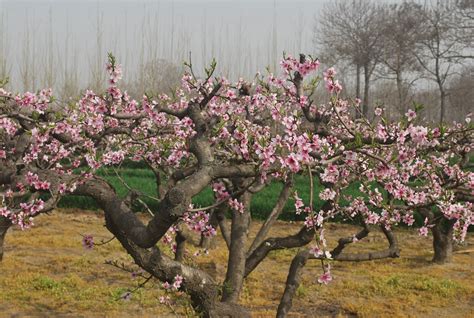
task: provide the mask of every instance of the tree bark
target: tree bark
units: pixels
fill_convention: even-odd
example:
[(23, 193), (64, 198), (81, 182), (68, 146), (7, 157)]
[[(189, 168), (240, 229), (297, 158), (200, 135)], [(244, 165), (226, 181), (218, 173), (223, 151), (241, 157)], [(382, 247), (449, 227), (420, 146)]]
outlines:
[(231, 238), (230, 235), (229, 230), (226, 223), (226, 218), (225, 214), (228, 209), (227, 205), (221, 204), (223, 205), (219, 206), (215, 212), (221, 233), (224, 239), (228, 249), (230, 249)]
[(304, 250), (299, 252), (294, 258), (290, 266), (289, 272), (288, 274), (284, 292), (279, 304), (277, 312), (277, 318), (283, 318), (287, 316), (292, 306), (292, 301), (300, 283), (301, 271), (304, 267), (310, 255), (308, 250)]
[(360, 98), (360, 78), (361, 68), (359, 64), (357, 64), (356, 67), (356, 98)]
[(2, 216), (0, 216), (0, 260), (1, 262), (3, 258), (4, 248), (4, 240), (7, 232), (11, 225), (11, 224), (10, 220)]
[(406, 112), (406, 108), (404, 104), (404, 96), (405, 94), (403, 86), (403, 81), (402, 76), (400, 71), (397, 71), (396, 74), (396, 81), (398, 97), (398, 108), (401, 116), (403, 119), (403, 117)]
[(304, 225), (297, 234), (285, 237), (271, 238), (265, 240), (255, 249), (253, 253), (248, 256), (245, 267), (245, 278), (249, 275), (268, 254), (270, 252), (274, 250), (285, 249), (304, 246), (308, 244), (313, 240), (315, 233), (314, 228), (309, 229)]
[[(386, 229), (384, 225), (380, 225), (381, 229), (385, 236), (389, 244), (388, 248), (384, 250), (374, 252), (362, 253), (342, 253), (342, 252), (346, 245), (352, 242), (352, 238), (344, 238), (340, 239), (338, 245), (331, 253), (334, 260), (341, 261), (352, 261), (356, 262), (373, 260), (377, 259), (392, 258), (398, 258), (400, 255), (400, 251), (397, 239), (391, 230)], [(362, 239), (369, 234), (368, 228), (365, 228), (356, 235), (356, 239)]]
[(180, 232), (182, 231), (177, 231), (176, 234), (175, 240), (176, 244), (175, 261), (182, 262), (184, 258), (186, 248), (186, 237)]
[[(292, 306), (292, 301), (300, 283), (301, 272), (309, 259), (324, 259), (325, 257), (317, 257), (310, 253), (310, 249), (306, 249), (297, 253), (292, 262), (288, 274), (284, 292), (280, 301), (277, 313), (277, 318), (283, 318), (287, 316)], [(382, 225), (381, 229), (385, 235), (389, 243), (389, 248), (384, 251), (355, 254), (343, 254), (342, 252), (346, 246), (354, 242), (353, 237), (347, 237), (339, 239), (338, 244), (331, 252), (334, 260), (341, 261), (367, 261), (371, 260), (391, 257), (394, 258), (399, 257), (400, 253), (398, 246), (397, 240), (393, 233)], [(369, 228), (363, 223), (363, 229), (354, 236), (359, 240), (362, 239), (369, 234)]]
[(177, 274), (183, 276), (183, 282), (181, 289), (187, 293), (191, 298), (193, 308), (204, 317), (209, 318), (215, 318), (228, 317), (233, 318), (250, 317), (248, 311), (243, 307), (233, 303), (223, 303), (218, 300), (218, 294), (217, 283), (206, 273), (196, 268), (193, 268), (182, 263), (175, 261), (164, 255), (160, 251), (157, 247), (146, 249), (140, 247), (128, 240), (120, 228), (112, 219), (109, 210), (106, 214), (106, 225), (110, 232), (115, 235), (127, 252), (134, 259), (135, 263), (161, 281), (165, 281), (172, 282)]
[(452, 245), (453, 228), (455, 221), (443, 219), (443, 220), (439, 222), (432, 228), (433, 240), (434, 255), (432, 261), (439, 264), (443, 264), (448, 263), (452, 260), (453, 244)]
[(204, 189), (207, 184), (212, 180), (211, 174), (212, 168), (207, 166), (201, 169), (173, 188), (168, 190), (164, 198), (160, 203), (154, 216), (146, 225), (131, 211), (121, 199), (117, 197), (107, 182), (97, 178), (77, 187), (75, 194), (89, 196), (96, 200), (98, 204), (103, 210), (112, 212), (111, 216), (117, 224), (123, 224), (123, 230), (134, 243), (143, 248), (149, 248), (154, 246), (165, 234), (168, 230), (188, 208), (192, 197)]
[(246, 260), (246, 251), (245, 247), (247, 239), (250, 221), (250, 209), (251, 193), (246, 192), (241, 196), (241, 200), (245, 207), (245, 211), (241, 213), (234, 210), (232, 215), (231, 238), (228, 262), (226, 277), (224, 283), (224, 287), (222, 301), (236, 303), (238, 300), (243, 284)]
[(292, 179), (286, 183), (281, 191), (278, 199), (274, 207), (264, 223), (257, 234), (247, 253), (250, 256), (254, 251), (261, 243), (264, 240), (270, 229), (281, 213), (291, 193), (291, 190), (293, 183)]
[(442, 86), (442, 84), (440, 84), (440, 123), (443, 123), (445, 120), (445, 113), (446, 95), (447, 95)]

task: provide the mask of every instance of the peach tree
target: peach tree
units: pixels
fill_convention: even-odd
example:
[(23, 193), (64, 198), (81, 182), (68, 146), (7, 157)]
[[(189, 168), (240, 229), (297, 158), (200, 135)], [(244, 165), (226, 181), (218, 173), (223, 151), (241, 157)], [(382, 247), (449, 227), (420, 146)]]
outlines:
[[(142, 270), (163, 283), (164, 288), (188, 293), (195, 311), (210, 317), (245, 317), (250, 313), (238, 303), (244, 280), (274, 250), (299, 248), (291, 265), (277, 315), (282, 318), (289, 312), (303, 266), (313, 259), (321, 264), (321, 276), (314, 279), (316, 284), (328, 284), (332, 279), (330, 268), (334, 261), (360, 261), (400, 256), (400, 252), (393, 228), (401, 224), (414, 225), (416, 215), (424, 216), (420, 235), (433, 231), (435, 262), (449, 261), (453, 240), (462, 241), (473, 221), (474, 174), (469, 160), (472, 153), (474, 128), (467, 116), (466, 123), (431, 127), (418, 122), (417, 111), (409, 111), (401, 121), (393, 122), (385, 118), (383, 109), (377, 107), (372, 121), (360, 115), (360, 100), (345, 99), (334, 69), (327, 69), (318, 77), (319, 60), (301, 55), (298, 60), (288, 55), (281, 61), (281, 74), (258, 75), (253, 82), (239, 81), (235, 83), (214, 75), (216, 64), (212, 63), (203, 77), (195, 76), (191, 63), (174, 95), (144, 96), (138, 101), (120, 89), (121, 67), (110, 54), (107, 66), (109, 86), (103, 95), (87, 89), (77, 102), (63, 103), (55, 100), (50, 89), (17, 95), (0, 88), (0, 191), (2, 202), (0, 209), (0, 256), (6, 231), (13, 225), (26, 229), (33, 226), (36, 215), (53, 212), (62, 196), (81, 195), (91, 197), (104, 212), (106, 226)], [(207, 239), (215, 235), (219, 227), (229, 252), (225, 279), (220, 283), (204, 270), (185, 262), (186, 227)], [(150, 194), (130, 187), (127, 197), (119, 197), (116, 188), (97, 174), (101, 169), (119, 167), (125, 161), (143, 162), (156, 178), (156, 207), (150, 208), (142, 199)], [(251, 197), (276, 181), (284, 184), (274, 206), (255, 237), (249, 237)], [(294, 212), (305, 220), (298, 232), (286, 237), (268, 237), (268, 233), (289, 199), (294, 199)], [(361, 225), (362, 230), (351, 237), (342, 237), (333, 249), (327, 248), (324, 225), (333, 218), (342, 218)], [(344, 249), (348, 244), (364, 239), (373, 227), (381, 228), (388, 241), (388, 249), (360, 254), (345, 253)], [(303, 175), (312, 193), (308, 202), (303, 202), (294, 188), (295, 175)], [(194, 206), (191, 200), (209, 187), (213, 190), (215, 203), (208, 207)], [(138, 203), (153, 216), (146, 224), (132, 208)], [(173, 245), (174, 255), (168, 255), (156, 244), (160, 241)], [(313, 194), (316, 186), (324, 205), (316, 210)], [(324, 101), (316, 90), (319, 84), (324, 85), (329, 97)], [(89, 236), (83, 238), (85, 246), (93, 246), (93, 238)], [(355, 185), (359, 188), (357, 193), (346, 191)], [(227, 212), (230, 216), (230, 228), (225, 221)]]

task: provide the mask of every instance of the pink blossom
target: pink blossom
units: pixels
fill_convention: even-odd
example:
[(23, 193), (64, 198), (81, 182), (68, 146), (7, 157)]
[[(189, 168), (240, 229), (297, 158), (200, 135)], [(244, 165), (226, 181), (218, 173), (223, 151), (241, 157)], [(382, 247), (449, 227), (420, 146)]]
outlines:
[(300, 214), (302, 210), (302, 207), (304, 207), (304, 205), (303, 201), (298, 195), (296, 191), (294, 193), (295, 204), (294, 205), (296, 210), (296, 214)]
[(310, 248), (309, 253), (313, 255), (313, 256), (317, 258), (323, 255), (324, 254), (323, 250), (321, 250), (318, 246), (314, 246)]
[(213, 184), (213, 190), (216, 194), (218, 200), (221, 201), (227, 199), (230, 195), (227, 191), (224, 184), (221, 182), (217, 182)]
[(422, 236), (427, 236), (428, 234), (428, 227), (424, 226), (420, 228), (419, 231), (419, 235)]
[(330, 80), (326, 81), (326, 89), (327, 89), (329, 93), (335, 93), (337, 94), (341, 92), (342, 90), (342, 86), (339, 82), (338, 80), (332, 81), (334, 80)]
[(325, 169), (322, 175), (321, 174), (321, 179), (326, 182), (332, 183), (336, 183), (337, 180), (340, 174), (338, 169), (336, 165), (330, 164)]
[(124, 160), (125, 156), (125, 152), (123, 150), (119, 150), (117, 151), (111, 151), (104, 154), (102, 160), (104, 165), (115, 165), (120, 163)]
[(173, 289), (178, 290), (181, 286), (183, 282), (183, 277), (180, 275), (176, 275), (174, 279), (174, 281), (172, 287)]
[(244, 205), (236, 199), (230, 199), (228, 202), (229, 206), (235, 211), (240, 213), (244, 213), (245, 209)]
[(407, 113), (405, 113), (406, 118), (407, 116), (408, 121), (411, 121), (415, 119), (417, 115), (416, 112), (410, 109), (409, 109)]
[(313, 228), (317, 227), (318, 228), (322, 226), (324, 221), (323, 212), (324, 211), (320, 211), (318, 214), (314, 215), (309, 215), (305, 218), (304, 225), (308, 228)]
[(420, 126), (410, 126), (409, 131), (411, 137), (414, 142), (421, 145), (425, 144), (427, 140), (426, 138), (428, 133), (428, 129), (426, 127)]
[(287, 167), (293, 172), (298, 172), (300, 169), (300, 164), (298, 160), (298, 158), (296, 154), (292, 153), (285, 159), (284, 164)]
[(0, 129), (3, 129), (8, 135), (12, 136), (16, 133), (17, 129), (17, 125), (11, 120), (8, 118), (0, 118)]
[(328, 284), (332, 281), (332, 277), (330, 272), (328, 271), (325, 272), (325, 273), (321, 275), (318, 279), (318, 283), (327, 285)]
[(408, 225), (411, 226), (415, 221), (413, 214), (405, 214), (403, 217), (403, 222)]
[(337, 74), (334, 68), (332, 67), (323, 72), (323, 78), (326, 82), (327, 81), (331, 79)]
[(319, 197), (323, 200), (327, 201), (330, 200), (334, 200), (334, 199), (336, 196), (336, 192), (330, 189), (331, 188), (327, 188), (320, 192)]
[(122, 69), (120, 64), (116, 64), (112, 65), (112, 63), (107, 63), (106, 66), (107, 71), (109, 72), (109, 82), (111, 85), (115, 85), (122, 77)]
[(159, 302), (162, 304), (171, 305), (171, 298), (168, 296), (160, 296), (159, 298)]
[(84, 235), (82, 240), (82, 244), (85, 249), (92, 249), (94, 246), (94, 240), (92, 235)]

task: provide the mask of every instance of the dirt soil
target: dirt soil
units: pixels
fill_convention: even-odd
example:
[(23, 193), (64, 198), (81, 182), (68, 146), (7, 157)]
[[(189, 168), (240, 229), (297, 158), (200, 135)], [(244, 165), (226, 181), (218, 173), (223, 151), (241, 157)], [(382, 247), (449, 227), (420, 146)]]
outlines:
[[(69, 209), (38, 217), (32, 229), (24, 231), (14, 228), (7, 234), (4, 259), (0, 264), (0, 317), (196, 317), (185, 295), (170, 294), (170, 305), (160, 304), (159, 297), (166, 295), (159, 282), (151, 280), (145, 287), (134, 291), (129, 300), (122, 299), (126, 292), (135, 289), (144, 279), (116, 240), (89, 250), (82, 246), (82, 235), (93, 234), (95, 243), (112, 238), (104, 226), (103, 216), (96, 212)], [(303, 272), (303, 282), (297, 291), (290, 317), (474, 317), (474, 235), (470, 233), (466, 242), (457, 248), (452, 263), (445, 265), (435, 265), (430, 262), (432, 255), (431, 238), (419, 237), (416, 230), (396, 230), (401, 249), (401, 258), (356, 263), (352, 262), (332, 262), (333, 282), (327, 286), (318, 284), (317, 279), (321, 272), (321, 263), (314, 260), (309, 261)], [(246, 280), (240, 302), (251, 310), (253, 317), (274, 317), (283, 289), (291, 259), (296, 255), (297, 249), (272, 252)], [(201, 250), (189, 244), (187, 262), (204, 268), (221, 282), (225, 276), (227, 250), (221, 236), (216, 236), (214, 249), (197, 257), (191, 256)], [(381, 232), (374, 228), (369, 237), (346, 248), (347, 252), (374, 251), (386, 248), (387, 244)], [(335, 245), (338, 238), (355, 234), (359, 229), (355, 226), (339, 224), (329, 224), (326, 233), (330, 247)], [(269, 236), (281, 236), (296, 233), (302, 224), (296, 223), (278, 222)], [(139, 273), (139, 277), (133, 277), (131, 273), (107, 264), (106, 261), (115, 261), (118, 265)], [(251, 239), (261, 226), (261, 222), (253, 222)]]

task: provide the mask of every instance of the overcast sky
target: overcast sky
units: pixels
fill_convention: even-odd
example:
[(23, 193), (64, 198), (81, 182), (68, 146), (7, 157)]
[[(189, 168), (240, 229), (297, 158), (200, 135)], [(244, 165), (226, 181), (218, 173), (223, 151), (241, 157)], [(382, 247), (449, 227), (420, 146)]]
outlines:
[(41, 63), (39, 56), (47, 55), (51, 32), (55, 58), (61, 66), (65, 61), (66, 39), (68, 39), (68, 58), (72, 60), (73, 52), (77, 54), (77, 64), (81, 66), (80, 78), (86, 82), (90, 65), (94, 64), (98, 54), (97, 31), (102, 31), (101, 52), (104, 59), (107, 51), (113, 51), (119, 58), (126, 69), (133, 70), (139, 58), (143, 45), (146, 55), (149, 50), (154, 50), (160, 58), (165, 58), (180, 64), (191, 50), (194, 63), (199, 66), (215, 57), (221, 67), (221, 71), (234, 78), (239, 74), (248, 76), (275, 62), (282, 52), (306, 52), (310, 53), (314, 51), (311, 35), (315, 16), (324, 1), (320, 0), (303, 0), (287, 1), (279, 0), (233, 1), (229, 0), (211, 1), (191, 0), (185, 1), (157, 0), (153, 1), (92, 1), (64, 0), (60, 1), (34, 0), (0, 0), (0, 8), (3, 19), (2, 33), (5, 50), (3, 54), (12, 68), (11, 75), (14, 82), (18, 82), (19, 64), (25, 63), (25, 49), (28, 43), (30, 51), (36, 52), (37, 63)]
[[(51, 48), (57, 67), (71, 66), (75, 60), (80, 69), (80, 79), (86, 83), (92, 66), (97, 64), (97, 57), (105, 62), (106, 52), (113, 51), (129, 73), (133, 72), (141, 56), (153, 56), (181, 63), (192, 52), (193, 63), (198, 67), (215, 57), (221, 67), (220, 71), (234, 78), (240, 75), (248, 77), (269, 65), (274, 66), (284, 51), (294, 54), (302, 52), (311, 54), (315, 52), (313, 28), (318, 14), (326, 0), (214, 0), (160, 0), (138, 1), (50, 0), (0, 0), (1, 42), (0, 53), (12, 68), (10, 72), (13, 82), (19, 85), (19, 71), (27, 59), (26, 47), (30, 52), (30, 60), (34, 52), (36, 67), (40, 67)], [(98, 46), (98, 36), (102, 34)]]

